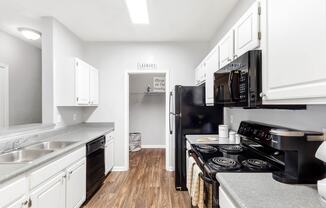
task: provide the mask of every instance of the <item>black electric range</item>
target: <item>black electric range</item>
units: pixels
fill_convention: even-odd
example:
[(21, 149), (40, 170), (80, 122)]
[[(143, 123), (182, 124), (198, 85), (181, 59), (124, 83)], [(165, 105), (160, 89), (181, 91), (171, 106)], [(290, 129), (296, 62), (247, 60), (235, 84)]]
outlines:
[[(258, 153), (249, 147), (245, 146), (245, 144), (208, 144), (210, 145), (203, 144), (198, 145), (192, 145), (193, 152), (197, 157), (196, 162), (200, 164), (201, 168), (215, 180), (216, 172), (271, 172), (279, 170), (283, 168), (282, 165), (270, 159), (281, 153), (277, 152), (273, 152), (272, 155), (267, 155), (266, 152), (262, 153)], [(243, 143), (247, 142), (243, 140)]]
[(253, 138), (247, 138), (241, 135), (241, 144), (192, 144), (191, 149), (188, 153), (196, 162), (202, 171), (200, 175), (204, 182), (204, 201), (206, 205), (211, 204), (213, 208), (219, 208), (218, 201), (219, 197), (218, 194), (219, 184), (216, 178), (216, 174), (219, 172), (269, 172), (282, 171), (284, 168), (284, 156), (283, 152), (267, 147), (255, 142)]

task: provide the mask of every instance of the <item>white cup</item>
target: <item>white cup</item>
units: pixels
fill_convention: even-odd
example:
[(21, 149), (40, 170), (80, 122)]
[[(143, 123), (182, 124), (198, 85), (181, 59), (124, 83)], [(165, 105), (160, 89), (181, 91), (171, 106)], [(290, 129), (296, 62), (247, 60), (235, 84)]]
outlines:
[(235, 144), (240, 144), (241, 139), (239, 134), (236, 134), (235, 137)]
[(235, 138), (236, 132), (232, 131), (230, 131), (229, 134), (229, 141), (231, 144), (235, 143)]
[(229, 134), (229, 132), (228, 125), (219, 125), (219, 137), (224, 138), (228, 138)]

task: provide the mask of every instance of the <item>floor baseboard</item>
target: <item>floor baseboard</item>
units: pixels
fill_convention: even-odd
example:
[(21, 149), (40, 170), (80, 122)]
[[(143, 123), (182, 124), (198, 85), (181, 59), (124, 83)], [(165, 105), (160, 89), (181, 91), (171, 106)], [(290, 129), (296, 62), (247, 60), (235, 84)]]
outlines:
[(128, 169), (126, 167), (122, 166), (117, 166), (113, 167), (112, 171), (115, 172), (128, 171)]
[(149, 148), (156, 149), (164, 149), (167, 147), (164, 145), (142, 145), (141, 147), (145, 149)]

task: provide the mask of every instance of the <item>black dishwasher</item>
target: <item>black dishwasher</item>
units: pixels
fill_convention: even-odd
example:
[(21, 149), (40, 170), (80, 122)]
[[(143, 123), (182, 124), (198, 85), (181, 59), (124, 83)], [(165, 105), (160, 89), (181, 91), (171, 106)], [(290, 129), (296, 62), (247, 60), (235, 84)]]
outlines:
[(86, 196), (88, 200), (101, 186), (104, 180), (105, 176), (105, 136), (102, 136), (86, 144), (87, 165), (86, 174), (87, 172), (86, 192)]

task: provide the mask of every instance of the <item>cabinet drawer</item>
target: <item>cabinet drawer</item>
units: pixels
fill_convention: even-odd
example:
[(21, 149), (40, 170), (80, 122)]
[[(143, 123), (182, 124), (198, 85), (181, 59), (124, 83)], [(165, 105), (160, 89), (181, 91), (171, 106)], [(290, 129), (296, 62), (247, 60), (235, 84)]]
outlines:
[(24, 178), (15, 179), (7, 183), (0, 187), (0, 196), (1, 198), (0, 203), (0, 207), (3, 207), (8, 206), (21, 198), (27, 193), (28, 184), (26, 183), (28, 182), (26, 177), (22, 177)]
[(81, 148), (51, 163), (46, 165), (31, 173), (30, 178), (30, 189), (32, 189), (59, 172), (66, 168), (71, 164), (79, 160), (84, 157), (85, 157), (86, 153), (86, 149), (85, 146)]

